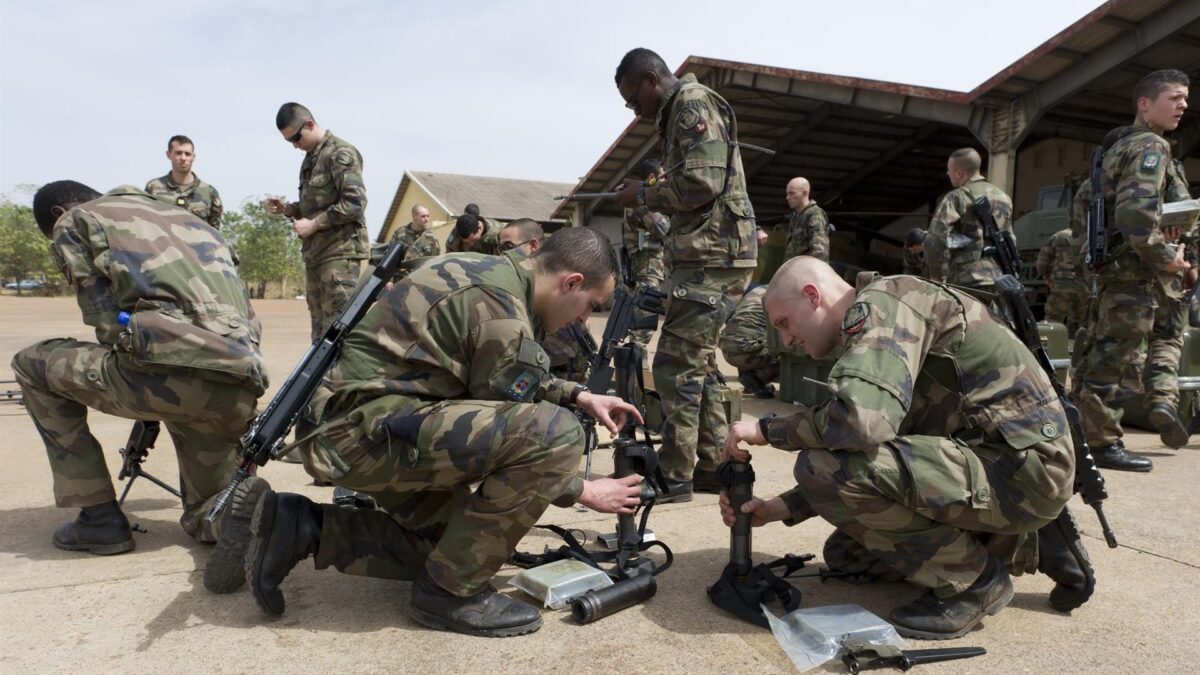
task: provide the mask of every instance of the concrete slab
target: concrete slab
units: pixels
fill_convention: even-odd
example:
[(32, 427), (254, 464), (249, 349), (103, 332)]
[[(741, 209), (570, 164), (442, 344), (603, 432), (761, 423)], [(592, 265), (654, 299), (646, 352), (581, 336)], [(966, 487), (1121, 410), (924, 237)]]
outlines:
[[(720, 524), (714, 496), (700, 495), (691, 503), (656, 507), (650, 525), (675, 552), (674, 566), (659, 577), (659, 595), (642, 605), (581, 628), (570, 621), (566, 612), (547, 612), (545, 628), (533, 635), (509, 640), (486, 640), (426, 630), (406, 617), (410, 584), (353, 577), (301, 564), (285, 583), (288, 611), (280, 620), (266, 621), (246, 591), (227, 596), (208, 595), (200, 584), (208, 548), (193, 543), (178, 527), (179, 507), (173, 498), (147, 482), (136, 484), (127, 503), (131, 519), (145, 527), (134, 553), (110, 558), (60, 552), (49, 543), (54, 527), (74, 514), (54, 507), (42, 445), (22, 408), (2, 405), (0, 419), (5, 473), (0, 505), (0, 671), (12, 673), (106, 671), (137, 672), (530, 672), (789, 672), (795, 669), (769, 633), (732, 619), (710, 606), (703, 590), (717, 578), (727, 558), (728, 531)], [(1089, 508), (1073, 504), (1098, 573), (1099, 587), (1092, 601), (1068, 617), (1048, 609), (1049, 579), (1039, 576), (1017, 578), (1014, 604), (953, 645), (987, 647), (988, 655), (967, 661), (921, 667), (927, 673), (1098, 672), (1165, 672), (1182, 668), (1200, 626), (1200, 530), (1194, 524), (1200, 512), (1192, 487), (1200, 478), (1196, 450), (1167, 451), (1150, 434), (1134, 433), (1129, 445), (1154, 456), (1157, 466), (1151, 475), (1106, 473), (1111, 498), (1105, 506), (1122, 545), (1107, 550)], [(10, 354), (40, 338), (65, 335), (90, 339), (71, 299), (0, 297), (0, 353)], [(255, 302), (266, 326), (264, 351), (276, 387), (307, 347), (308, 320), (303, 301)], [(883, 616), (920, 592), (906, 584), (863, 586), (805, 579), (796, 581), (808, 606), (855, 602)], [(813, 520), (793, 528), (777, 526), (754, 531), (755, 560), (764, 561), (789, 553), (819, 552), (831, 526)], [(792, 454), (769, 449), (756, 453), (757, 493), (770, 496), (791, 487)], [(275, 487), (327, 501), (330, 489), (313, 487), (298, 465), (274, 463), (263, 471)], [(613, 529), (614, 518), (553, 507), (542, 521), (581, 529), (590, 536)], [(95, 413), (90, 420), (114, 467), (131, 425), (126, 421)], [(146, 469), (175, 484), (177, 467), (167, 438), (151, 453)], [(791, 408), (777, 402), (747, 401), (746, 416)], [(535, 531), (520, 546), (534, 552), (559, 542)], [(611, 458), (602, 449), (594, 462), (597, 473), (611, 469)], [(12, 377), (6, 358), (0, 364), (0, 380)], [(496, 582), (502, 587), (516, 570), (505, 569)], [(592, 331), (600, 334), (604, 317), (595, 318)], [(915, 649), (948, 645), (913, 642)]]

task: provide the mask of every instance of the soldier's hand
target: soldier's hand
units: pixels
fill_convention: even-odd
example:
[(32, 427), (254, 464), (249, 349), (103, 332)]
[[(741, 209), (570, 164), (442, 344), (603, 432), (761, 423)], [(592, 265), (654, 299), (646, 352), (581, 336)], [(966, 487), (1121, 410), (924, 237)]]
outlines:
[(769, 238), (769, 234), (765, 230), (761, 228), (757, 228), (756, 234), (757, 238), (757, 242), (760, 247), (765, 245)]
[(1162, 229), (1162, 233), (1164, 240), (1170, 243), (1178, 242), (1182, 234), (1180, 228), (1173, 226), (1168, 226)]
[[(751, 514), (751, 526), (760, 527), (768, 523), (784, 519), (788, 515), (782, 501), (778, 498), (767, 501), (753, 497), (742, 506), (741, 512)], [(728, 527), (732, 527), (735, 523), (736, 516), (726, 491), (722, 490), (719, 497), (719, 506), (723, 522)]]
[(1190, 265), (1185, 259), (1185, 244), (1181, 243), (1177, 245), (1177, 249), (1175, 257), (1172, 261), (1163, 271), (1170, 273), (1178, 272), (1189, 269)]
[(313, 219), (302, 218), (293, 221), (293, 228), (297, 235), (302, 239), (306, 239), (318, 230), (317, 222)]
[(743, 442), (752, 445), (764, 445), (768, 442), (762, 435), (757, 420), (751, 421), (742, 420), (732, 424), (723, 449), (723, 458), (743, 462), (749, 461), (751, 457), (749, 451), (738, 446)]
[(592, 510), (603, 513), (632, 514), (640, 503), (640, 498), (642, 477), (636, 474), (620, 478), (609, 477), (585, 481), (583, 491), (576, 501)]
[(265, 208), (269, 214), (278, 215), (285, 213), (286, 204), (280, 196), (269, 195), (263, 202)]
[(637, 196), (638, 192), (641, 188), (640, 182), (629, 182), (620, 186), (614, 199), (618, 205), (627, 208), (631, 208), (637, 205)]
[(639, 423), (643, 422), (642, 417), (636, 407), (615, 396), (597, 395), (590, 392), (582, 392), (576, 400), (576, 405), (589, 414), (612, 433), (617, 434), (627, 421), (629, 415)]

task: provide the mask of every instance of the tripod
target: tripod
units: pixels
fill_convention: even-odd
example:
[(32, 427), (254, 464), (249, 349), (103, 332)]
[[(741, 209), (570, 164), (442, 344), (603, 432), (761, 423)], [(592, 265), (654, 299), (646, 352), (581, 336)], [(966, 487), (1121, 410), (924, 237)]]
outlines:
[(123, 464), (118, 476), (118, 480), (129, 479), (125, 486), (117, 504), (123, 504), (134, 482), (138, 478), (143, 477), (177, 497), (182, 498), (182, 494), (177, 490), (158, 478), (143, 470), (142, 466), (148, 455), (148, 450), (153, 447), (160, 430), (160, 423), (156, 421), (137, 421), (132, 430), (127, 444), (120, 452), (123, 458)]

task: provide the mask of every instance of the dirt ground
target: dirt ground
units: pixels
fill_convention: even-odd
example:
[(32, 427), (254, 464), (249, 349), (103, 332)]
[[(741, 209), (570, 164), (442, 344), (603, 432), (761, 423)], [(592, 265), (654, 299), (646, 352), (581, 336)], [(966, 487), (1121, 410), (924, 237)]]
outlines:
[[(795, 670), (769, 632), (735, 620), (710, 605), (703, 590), (716, 579), (727, 559), (728, 532), (718, 517), (715, 496), (698, 495), (692, 503), (655, 507), (649, 526), (676, 552), (674, 567), (660, 575), (658, 595), (643, 604), (587, 626), (574, 625), (566, 612), (545, 612), (545, 625), (536, 635), (491, 641), (427, 630), (406, 617), (410, 584), (347, 576), (302, 562), (286, 581), (287, 613), (277, 621), (266, 620), (246, 590), (225, 597), (208, 594), (200, 581), (209, 550), (191, 541), (178, 526), (179, 502), (145, 480), (134, 485), (125, 510), (147, 532), (136, 534), (137, 550), (124, 556), (102, 557), (60, 551), (50, 544), (54, 527), (76, 514), (55, 507), (42, 444), (22, 407), (0, 403), (4, 487), (0, 499), (0, 671), (10, 673), (79, 672), (597, 672), (698, 672), (775, 673)], [(1073, 504), (1097, 571), (1098, 589), (1091, 602), (1069, 616), (1052, 611), (1046, 602), (1051, 583), (1043, 576), (1017, 577), (1014, 603), (954, 644), (910, 642), (910, 647), (984, 646), (986, 657), (918, 668), (921, 673), (1064, 673), (1163, 672), (1184, 670), (1200, 628), (1200, 505), (1194, 487), (1200, 480), (1200, 457), (1195, 449), (1165, 450), (1154, 435), (1136, 432), (1127, 444), (1150, 455), (1156, 464), (1153, 474), (1106, 473), (1110, 497), (1105, 507), (1122, 545), (1115, 550), (1105, 547), (1092, 511), (1076, 500)], [(7, 356), (38, 339), (61, 336), (91, 338), (72, 299), (0, 297), (0, 379), (12, 379)], [(303, 301), (271, 300), (254, 303), (265, 324), (264, 352), (274, 384), (281, 383), (307, 345), (308, 321)], [(882, 616), (921, 592), (908, 585), (857, 586), (837, 581), (800, 580), (805, 607), (855, 602)], [(780, 525), (754, 531), (755, 560), (761, 562), (789, 553), (818, 553), (832, 527), (816, 519), (790, 529)], [(791, 487), (792, 455), (768, 448), (755, 454), (756, 493), (771, 496)], [(313, 487), (299, 465), (272, 463), (261, 472), (276, 487), (327, 502), (331, 489)], [(93, 412), (91, 427), (107, 450), (114, 477), (130, 422)], [(542, 520), (584, 530), (589, 536), (613, 530), (615, 518), (552, 507)], [(146, 463), (146, 470), (177, 485), (175, 459), (165, 435)], [(747, 418), (791, 408), (778, 402), (748, 401)], [(534, 552), (558, 542), (531, 533), (520, 549)], [(611, 469), (611, 459), (602, 449), (594, 461), (598, 472)], [(515, 570), (504, 569), (496, 582), (503, 588)], [(599, 336), (604, 317), (596, 317), (591, 328)]]

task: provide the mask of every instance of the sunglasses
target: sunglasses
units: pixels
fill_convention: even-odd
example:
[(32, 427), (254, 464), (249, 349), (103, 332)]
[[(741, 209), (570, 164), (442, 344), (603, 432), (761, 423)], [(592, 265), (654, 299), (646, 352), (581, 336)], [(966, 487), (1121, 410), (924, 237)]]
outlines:
[(307, 125), (309, 120), (305, 120), (300, 126), (296, 132), (296, 133), (291, 136), (286, 138), (287, 141), (291, 143), (295, 143), (299, 142), (302, 136), (304, 130)]
[(500, 249), (503, 251), (508, 251), (524, 245), (530, 243), (532, 239), (519, 242), (504, 242), (500, 244)]

